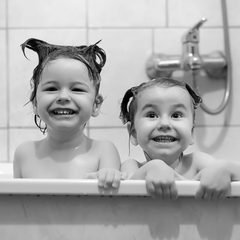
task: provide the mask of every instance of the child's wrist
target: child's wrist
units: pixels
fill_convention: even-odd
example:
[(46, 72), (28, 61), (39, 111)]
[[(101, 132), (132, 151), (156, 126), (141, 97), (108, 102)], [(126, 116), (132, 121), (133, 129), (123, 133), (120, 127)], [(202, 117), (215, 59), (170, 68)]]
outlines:
[(239, 171), (238, 167), (237, 169), (235, 164), (234, 162), (226, 161), (221, 161), (221, 168), (224, 173), (228, 174), (232, 181), (233, 180), (234, 180), (235, 177), (233, 176), (236, 176), (238, 171)]

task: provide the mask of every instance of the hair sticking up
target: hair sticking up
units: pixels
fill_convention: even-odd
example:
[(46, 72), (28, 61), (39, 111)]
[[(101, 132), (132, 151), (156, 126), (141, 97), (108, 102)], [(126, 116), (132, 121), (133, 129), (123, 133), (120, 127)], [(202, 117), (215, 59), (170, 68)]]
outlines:
[[(29, 102), (36, 106), (37, 104), (36, 99), (37, 89), (40, 82), (42, 73), (46, 65), (50, 62), (60, 58), (68, 58), (77, 60), (85, 64), (88, 70), (89, 77), (91, 81), (93, 81), (96, 91), (96, 100), (100, 104), (103, 100), (102, 96), (98, 94), (100, 85), (101, 78), (100, 74), (106, 62), (106, 54), (104, 50), (96, 45), (101, 41), (101, 40), (92, 45), (86, 46), (87, 45), (77, 46), (67, 46), (50, 44), (44, 41), (34, 38), (30, 38), (20, 45), (21, 46), (24, 56), (28, 59), (26, 55), (25, 50), (27, 48), (37, 53), (38, 57), (38, 63), (33, 71), (33, 75), (30, 81), (31, 88), (32, 90)], [(35, 116), (35, 122), (42, 132), (46, 132), (46, 127), (41, 127), (41, 121), (39, 120), (39, 116)]]
[(88, 69), (90, 79), (94, 81), (94, 82), (97, 87), (97, 93), (98, 91), (98, 85), (101, 80), (100, 73), (106, 62), (106, 55), (104, 50), (97, 46), (97, 45), (101, 40), (94, 44), (89, 46), (65, 46), (50, 44), (41, 40), (33, 38), (30, 38), (24, 42), (21, 46), (23, 53), (26, 58), (25, 49), (26, 48), (30, 49), (34, 51), (38, 54), (38, 59), (39, 61), (33, 72), (33, 75), (31, 81), (32, 95), (31, 93), (30, 101), (33, 102), (36, 96), (37, 87), (40, 81), (40, 77), (44, 68), (49, 62), (59, 58), (60, 57), (65, 57), (78, 60), (84, 63)]

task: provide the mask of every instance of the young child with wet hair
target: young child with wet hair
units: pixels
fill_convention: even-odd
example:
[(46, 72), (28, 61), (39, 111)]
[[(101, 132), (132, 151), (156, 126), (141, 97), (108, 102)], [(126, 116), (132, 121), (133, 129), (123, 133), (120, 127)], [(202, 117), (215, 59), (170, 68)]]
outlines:
[(143, 83), (126, 91), (121, 104), (121, 112), (120, 117), (127, 126), (131, 143), (136, 146), (139, 145), (143, 150), (146, 160), (145, 162), (139, 162), (133, 159), (129, 159), (123, 162), (121, 167), (122, 171), (127, 172), (129, 179), (145, 179), (148, 192), (153, 198), (168, 199), (176, 199), (178, 196), (175, 180), (200, 180), (200, 186), (196, 193), (196, 198), (202, 199), (215, 200), (225, 198), (230, 188), (230, 181), (240, 180), (240, 165), (236, 162), (232, 162), (216, 160), (211, 156), (202, 152), (195, 152), (188, 154), (183, 154), (188, 146), (194, 143), (193, 133), (195, 121), (195, 111), (202, 101), (201, 97), (194, 92), (189, 85), (183, 82), (169, 78), (157, 78)]
[(14, 178), (60, 178), (73, 179), (94, 178), (98, 178), (98, 185), (106, 188), (119, 186), (120, 180), (124, 178), (124, 174), (120, 172), (120, 159), (119, 154), (115, 146), (112, 142), (101, 140), (97, 141), (86, 136), (84, 132), (85, 127), (91, 117), (97, 117), (102, 103), (103, 99), (99, 92), (101, 78), (100, 73), (106, 62), (106, 55), (104, 50), (97, 46), (98, 42), (89, 46), (63, 46), (50, 44), (38, 39), (30, 38), (21, 45), (24, 56), (26, 48), (35, 51), (38, 55), (39, 62), (33, 72), (31, 83), (31, 91), (30, 102), (32, 102), (35, 117), (35, 123), (40, 130), (48, 135), (43, 140), (25, 142), (18, 146), (15, 152), (14, 159)]

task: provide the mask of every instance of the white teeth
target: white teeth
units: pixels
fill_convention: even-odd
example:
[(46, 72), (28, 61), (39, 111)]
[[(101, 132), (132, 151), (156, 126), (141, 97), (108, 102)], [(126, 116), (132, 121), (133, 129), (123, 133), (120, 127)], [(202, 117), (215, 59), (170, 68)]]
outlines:
[(70, 115), (74, 114), (74, 112), (70, 110), (57, 110), (53, 111), (54, 114), (61, 115)]
[(171, 142), (175, 141), (175, 138), (170, 136), (162, 136), (154, 138), (154, 141), (161, 142)]

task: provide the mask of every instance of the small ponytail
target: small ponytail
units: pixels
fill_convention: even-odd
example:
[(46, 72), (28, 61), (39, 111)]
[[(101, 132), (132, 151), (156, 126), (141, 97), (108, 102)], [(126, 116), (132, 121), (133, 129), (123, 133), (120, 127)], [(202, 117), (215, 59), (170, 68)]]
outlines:
[(134, 88), (131, 88), (127, 90), (125, 94), (121, 103), (120, 111), (120, 115), (119, 117), (122, 121), (123, 124), (126, 124), (127, 122), (131, 122), (130, 114), (129, 111), (128, 107), (130, 99), (133, 97), (134, 97)]
[(189, 93), (191, 96), (193, 100), (194, 109), (197, 109), (202, 102), (202, 98), (198, 95), (197, 95), (193, 89), (186, 83), (185, 86), (186, 84), (186, 88)]

